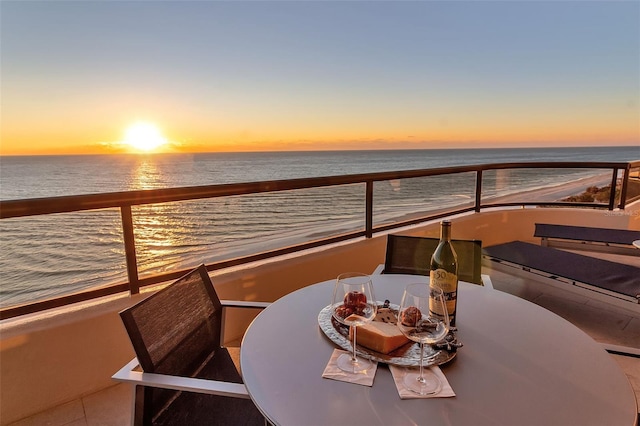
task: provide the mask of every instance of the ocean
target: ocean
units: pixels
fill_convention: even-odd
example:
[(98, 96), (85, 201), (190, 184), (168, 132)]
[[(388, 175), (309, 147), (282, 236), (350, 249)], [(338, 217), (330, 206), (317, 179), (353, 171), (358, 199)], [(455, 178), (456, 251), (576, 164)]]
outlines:
[[(201, 153), (193, 154), (0, 157), (0, 199), (7, 200), (163, 188), (378, 172), (505, 162), (536, 161), (628, 161), (640, 159), (640, 147), (599, 147), (595, 148), (483, 149), (232, 153)], [(133, 209), (140, 276), (183, 268), (361, 228), (364, 215), (364, 191), (361, 185), (337, 187), (144, 206)], [(50, 215), (0, 221), (0, 306), (5, 307), (127, 280), (119, 210), (110, 210)], [(385, 223), (420, 210), (443, 208), (473, 202), (474, 174), (451, 175), (375, 185), (375, 224)], [(578, 169), (565, 171), (531, 170), (485, 173), (483, 197), (502, 196), (593, 176), (594, 172)]]

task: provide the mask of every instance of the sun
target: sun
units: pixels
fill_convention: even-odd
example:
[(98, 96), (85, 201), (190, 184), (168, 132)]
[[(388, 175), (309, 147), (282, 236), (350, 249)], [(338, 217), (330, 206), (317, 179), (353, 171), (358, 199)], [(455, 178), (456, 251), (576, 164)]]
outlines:
[(163, 145), (167, 144), (167, 140), (155, 124), (147, 122), (138, 122), (128, 127), (125, 133), (123, 143), (139, 151), (148, 152), (155, 150)]

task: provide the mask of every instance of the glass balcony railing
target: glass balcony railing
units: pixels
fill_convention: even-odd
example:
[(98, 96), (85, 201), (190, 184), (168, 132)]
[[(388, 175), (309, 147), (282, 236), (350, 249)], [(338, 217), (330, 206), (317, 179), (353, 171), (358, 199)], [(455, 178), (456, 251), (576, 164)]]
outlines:
[(2, 319), (126, 291), (136, 294), (141, 287), (174, 279), (203, 261), (211, 271), (359, 237), (370, 238), (376, 233), (465, 212), (478, 212), (485, 208), (507, 206), (583, 207), (614, 210), (640, 198), (640, 161), (590, 163), (566, 162), (532, 163), (506, 163), (431, 169), (229, 184), (18, 200), (0, 201), (0, 241), (4, 249), (0, 261), (3, 282), (0, 288), (0, 315)]

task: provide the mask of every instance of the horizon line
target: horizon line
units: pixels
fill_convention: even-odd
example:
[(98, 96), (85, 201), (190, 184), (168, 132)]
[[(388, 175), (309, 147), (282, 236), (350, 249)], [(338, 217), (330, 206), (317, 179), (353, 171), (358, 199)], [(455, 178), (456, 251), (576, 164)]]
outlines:
[(312, 153), (335, 152), (366, 152), (389, 151), (434, 151), (457, 150), (515, 150), (538, 149), (588, 149), (609, 148), (613, 149), (622, 148), (631, 148), (636, 147), (640, 149), (640, 144), (636, 145), (631, 144), (627, 145), (568, 145), (546, 146), (488, 147), (455, 147), (445, 148), (441, 147), (435, 148), (367, 148), (363, 149), (351, 148), (338, 149), (292, 150), (279, 149), (273, 150), (250, 150), (228, 151), (181, 151), (147, 152), (117, 152), (95, 153), (46, 153), (24, 154), (4, 154), (0, 153), (0, 157), (42, 157), (65, 156), (150, 156), (177, 155), (206, 154), (247, 154), (270, 153)]

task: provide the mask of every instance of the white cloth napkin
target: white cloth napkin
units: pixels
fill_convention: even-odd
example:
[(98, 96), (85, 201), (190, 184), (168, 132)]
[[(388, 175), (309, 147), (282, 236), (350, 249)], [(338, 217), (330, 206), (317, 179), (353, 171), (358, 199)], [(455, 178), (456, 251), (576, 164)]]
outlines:
[(342, 354), (350, 355), (350, 353), (339, 349), (334, 349), (331, 357), (321, 377), (336, 380), (343, 381), (356, 384), (368, 386), (372, 386), (377, 368), (377, 362), (373, 362), (373, 367), (362, 372), (356, 373), (345, 372), (337, 366), (337, 358)]
[(400, 397), (402, 399), (425, 398), (450, 397), (454, 397), (455, 393), (439, 367), (437, 366), (428, 367), (441, 381), (442, 387), (436, 394), (420, 395), (406, 388), (404, 381), (405, 374), (410, 371), (419, 370), (419, 367), (402, 367), (393, 365), (389, 365), (390, 369)]

